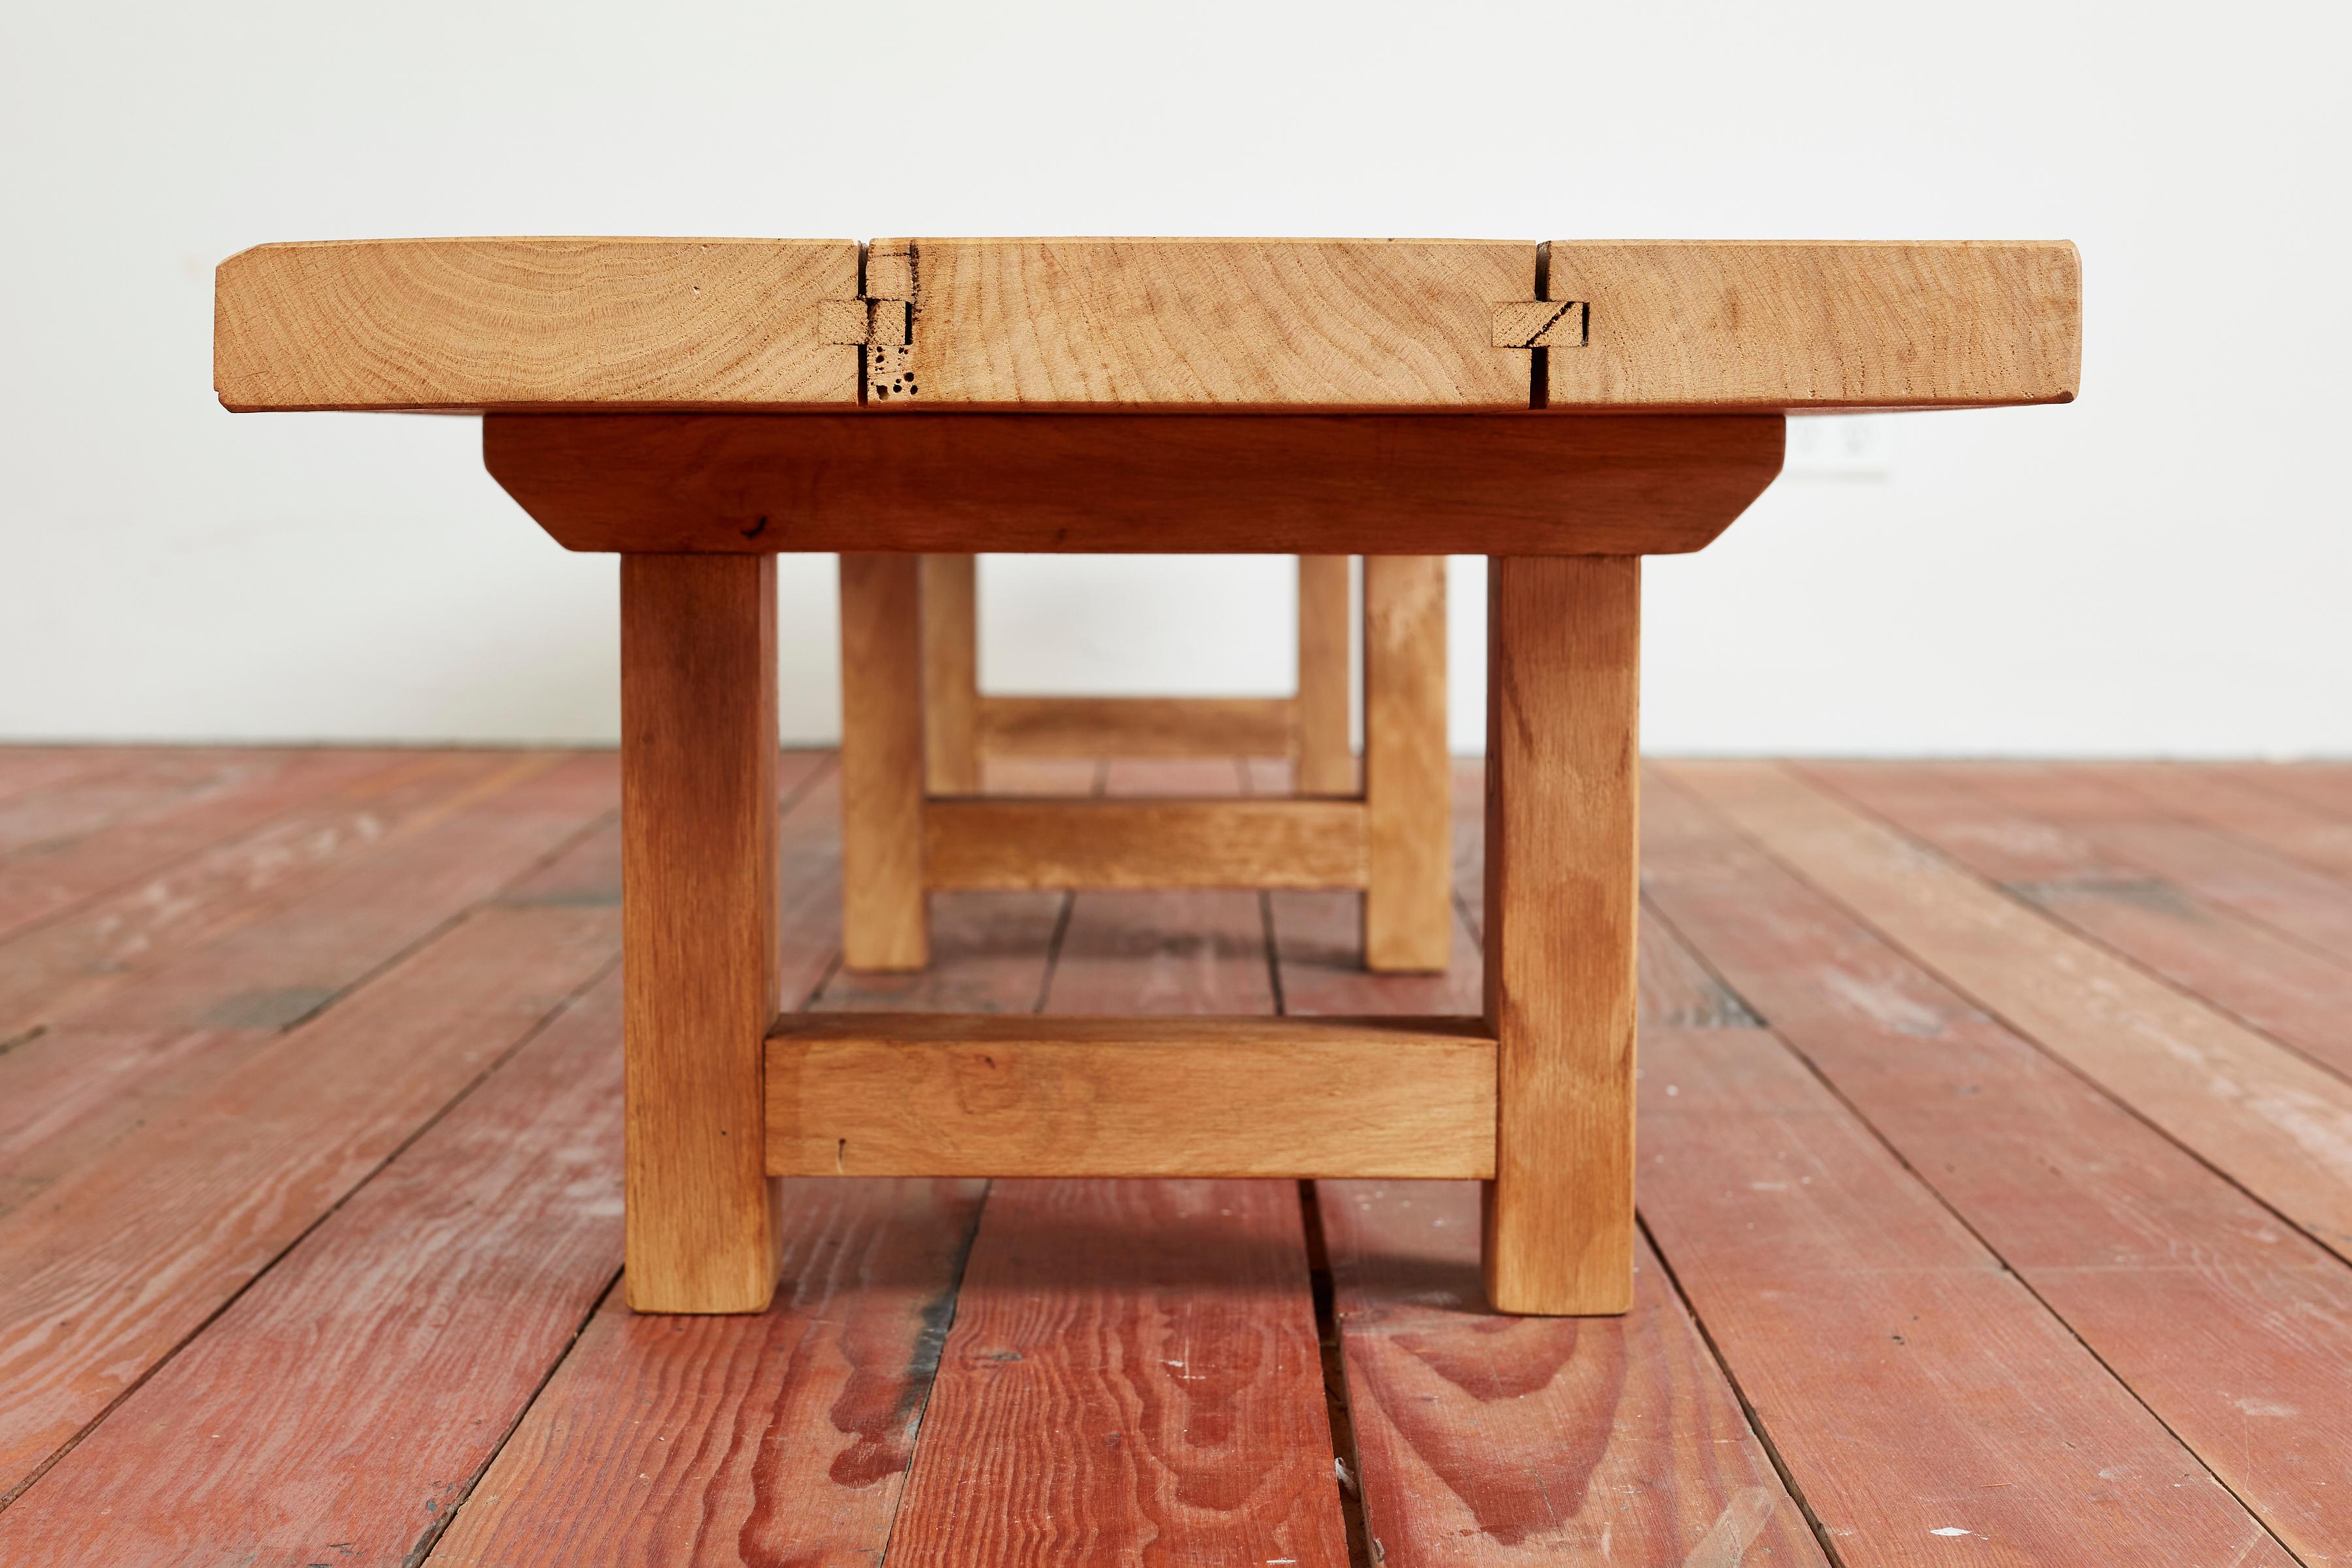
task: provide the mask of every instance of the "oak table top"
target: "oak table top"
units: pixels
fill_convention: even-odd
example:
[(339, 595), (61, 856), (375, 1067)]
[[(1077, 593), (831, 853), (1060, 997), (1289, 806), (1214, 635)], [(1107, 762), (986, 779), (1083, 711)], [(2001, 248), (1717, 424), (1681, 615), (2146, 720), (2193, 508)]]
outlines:
[(2080, 378), (2080, 261), (2068, 242), (1786, 242), (1013, 238), (812, 239), (474, 238), (267, 244), (231, 257), (217, 270), (215, 384), (228, 409), (505, 412), (1069, 411), (1747, 413), (1977, 406), (2069, 402)]

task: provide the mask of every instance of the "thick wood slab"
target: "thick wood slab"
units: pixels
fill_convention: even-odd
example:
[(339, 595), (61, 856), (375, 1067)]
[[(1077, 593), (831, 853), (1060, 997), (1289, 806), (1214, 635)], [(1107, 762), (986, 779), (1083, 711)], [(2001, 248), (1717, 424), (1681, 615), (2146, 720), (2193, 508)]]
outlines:
[(1555, 408), (1733, 410), (1948, 406), (2067, 401), (2079, 371), (2079, 260), (2067, 243), (1553, 241), (1545, 264), (1530, 241), (1286, 239), (928, 239), (875, 241), (863, 259), (851, 240), (488, 238), (259, 246), (228, 259), (216, 276), (215, 384), (230, 409), (788, 409), (863, 402), (867, 409), (1522, 410), (1546, 400)]
[(856, 295), (859, 247), (850, 240), (534, 238), (394, 240), (259, 246), (226, 259), (215, 275), (215, 384), (223, 405), (235, 412), (317, 409), (478, 411), (495, 408), (783, 408), (857, 402), (858, 350), (825, 341), (819, 302)]
[(572, 550), (635, 552), (916, 552), (1599, 554), (1676, 553), (1703, 548), (1744, 510), (1780, 470), (1784, 423), (1774, 416), (1556, 420), (1534, 416), (915, 415), (881, 418), (860, 415), (613, 416), (509, 415), (485, 420), (484, 459), (492, 477), (560, 542)]
[(1475, 1019), (1032, 1018), (1027, 1016), (907, 1014), (786, 1016), (769, 1040), (767, 1165), (772, 1174), (1059, 1176), (1488, 1175), (1493, 1173), (1495, 1047)]
[(869, 406), (932, 406), (1508, 409), (1528, 407), (1530, 352), (1492, 344), (1490, 322), (1496, 301), (1533, 299), (1538, 248), (1532, 242), (1289, 239), (928, 239), (877, 241), (875, 255), (907, 257), (914, 307), (908, 344), (868, 350)]
[(1811, 243), (1553, 241), (1548, 250), (1548, 300), (1585, 303), (1585, 342), (1548, 348), (1547, 403), (1554, 409), (1625, 408), (1772, 409), (1965, 406), (2070, 402), (2080, 376), (2080, 266), (2075, 247), (2065, 242)]

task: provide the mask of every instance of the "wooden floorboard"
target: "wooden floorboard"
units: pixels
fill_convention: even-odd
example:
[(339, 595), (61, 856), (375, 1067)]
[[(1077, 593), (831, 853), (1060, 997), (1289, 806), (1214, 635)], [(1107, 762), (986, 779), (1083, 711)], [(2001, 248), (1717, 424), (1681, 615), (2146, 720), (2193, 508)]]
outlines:
[[(609, 754), (0, 746), (0, 1562), (906, 1564), (1162, 1562), (1423, 1564), (2287, 1563), (2352, 1561), (2352, 1095), (2342, 1017), (2352, 965), (2352, 768), (2162, 764), (1666, 764), (1651, 783), (1643, 945), (1642, 1215), (1635, 1311), (1622, 1320), (1496, 1320), (1476, 1297), (1476, 1189), (1465, 1183), (802, 1181), (783, 1187), (785, 1285), (767, 1314), (639, 1319), (619, 1300), (614, 961), (620, 858)], [(1444, 976), (1368, 976), (1354, 894), (943, 894), (932, 901), (938, 962), (912, 977), (839, 970), (839, 773), (824, 752), (780, 763), (785, 998), (830, 1009), (1351, 1014), (1476, 1010), (1477, 764), (1456, 769), (1454, 963)], [(991, 759), (991, 788), (1030, 793), (1281, 794), (1287, 763)]]
[(1785, 768), (1757, 763), (1668, 766), (1664, 776), (1689, 788), (1759, 845), (1865, 921), (1962, 994), (2089, 1078), (2340, 1256), (2352, 1257), (2352, 1084), (2095, 943), (2059, 927), (1968, 871)]
[(1645, 868), (1653, 900), (1773, 1023), (1775, 1031), (2137, 1397), (2288, 1544), (2315, 1562), (2352, 1537), (2352, 1486), (2344, 1485), (2343, 1411), (2352, 1410), (2352, 1271), (2127, 1110), (1980, 1011), (1672, 785), (1657, 785), (1645, 800)]
[[(281, 1562), (408, 1562), (440, 1531), (619, 1269), (620, 1073), (611, 1046), (620, 1025), (617, 966), (305, 1238), (0, 1516), (0, 1561), (237, 1562), (255, 1552)], [(605, 961), (617, 964), (617, 931), (606, 933)], [(110, 1500), (102, 1517), (85, 1505), (93, 1497)]]
[(2332, 938), (2352, 952), (2352, 888), (2312, 874), (2263, 877), (2253, 852), (2193, 825), (2124, 822), (2108, 826), (2081, 822), (2076, 815), (2108, 799), (2091, 781), (2003, 767), (1895, 769), (1851, 765), (1804, 772), (2063, 924), (2343, 1076), (2352, 1077), (2352, 962), (2326, 951)]
[(550, 1012), (610, 963), (619, 939), (616, 910), (488, 910), (467, 921), (310, 1026), (279, 1037), (220, 1081), (170, 1106), (0, 1221), (0, 1375), (9, 1397), (0, 1415), (0, 1494), (12, 1491), (215, 1311), (488, 1068), (529, 1037)]
[(1639, 1131), (1643, 1221), (1804, 1502), (1845, 1567), (1947, 1562), (1952, 1542), (1966, 1540), (1988, 1562), (2050, 1568), (2154, 1561), (2213, 1567), (2294, 1561), (2244, 1509), (1998, 1259), (1897, 1163), (1874, 1134), (1765, 1030), (1645, 1030)]

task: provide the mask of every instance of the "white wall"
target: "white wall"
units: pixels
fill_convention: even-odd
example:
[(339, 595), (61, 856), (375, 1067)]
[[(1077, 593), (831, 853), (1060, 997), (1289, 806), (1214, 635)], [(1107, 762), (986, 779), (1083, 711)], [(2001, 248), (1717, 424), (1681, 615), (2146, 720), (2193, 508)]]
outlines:
[[(2087, 347), (2082, 402), (2070, 408), (1896, 417), (1883, 477), (1786, 479), (1713, 551), (1650, 567), (1646, 719), (1658, 748), (1865, 752), (2352, 752), (2352, 534), (2343, 483), (2347, 228), (2345, 7), (1874, 4), (1161, 5), (625, 4), (11, 5), (0, 39), (0, 737), (606, 739), (615, 728), (613, 564), (558, 552), (482, 476), (467, 419), (226, 416), (208, 392), (211, 266), (261, 239), (483, 232), (873, 236), (908, 232), (2074, 237), (2085, 255)], [(992, 562), (984, 668), (1005, 689), (1282, 689), (1292, 629), (1281, 561)], [(830, 561), (785, 563), (787, 731), (822, 739), (835, 724)], [(1482, 610), (1476, 562), (1454, 573), (1456, 736), (1475, 746)]]

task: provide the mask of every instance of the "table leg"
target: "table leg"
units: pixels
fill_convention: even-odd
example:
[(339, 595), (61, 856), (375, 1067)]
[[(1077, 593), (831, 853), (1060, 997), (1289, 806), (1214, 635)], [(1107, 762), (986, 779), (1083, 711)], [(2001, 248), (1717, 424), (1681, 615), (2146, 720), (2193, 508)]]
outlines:
[(1498, 1039), (1496, 1175), (1486, 1191), (1484, 1270), (1490, 1304), (1502, 1312), (1562, 1315), (1622, 1313), (1632, 1302), (1637, 851), (1638, 557), (1496, 558), (1490, 560), (1485, 952), (1486, 1025)]
[(842, 780), (843, 963), (853, 970), (918, 971), (929, 963), (924, 881), (925, 786), (920, 558), (913, 554), (844, 553), (840, 558), (843, 705)]
[(1370, 864), (1363, 920), (1366, 967), (1377, 972), (1444, 971), (1451, 955), (1450, 765), (1445, 737), (1445, 560), (1435, 556), (1369, 556), (1364, 559), (1364, 687), (1365, 791)]
[(1294, 789), (1299, 795), (1352, 796), (1357, 793), (1356, 766), (1349, 738), (1349, 557), (1337, 555), (1298, 556), (1298, 642), (1294, 753)]
[(976, 556), (970, 554), (931, 554), (921, 557), (926, 784), (929, 795), (969, 795), (982, 792), (977, 670)]
[(778, 1009), (777, 686), (774, 559), (766, 555), (625, 555), (622, 567), (622, 756), (625, 1098), (625, 1289), (631, 1307), (648, 1312), (752, 1312), (768, 1304), (777, 1275), (772, 1187), (764, 1172), (763, 1044)]

